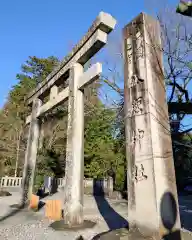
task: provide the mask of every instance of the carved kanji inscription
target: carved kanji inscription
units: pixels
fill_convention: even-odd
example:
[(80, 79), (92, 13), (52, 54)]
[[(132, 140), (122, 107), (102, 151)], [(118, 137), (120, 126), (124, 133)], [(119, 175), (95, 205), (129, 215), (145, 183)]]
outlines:
[(132, 39), (128, 38), (127, 41), (127, 49), (126, 47), (127, 51), (127, 55), (128, 63), (130, 64), (132, 61), (133, 50), (132, 47)]
[(144, 138), (144, 130), (140, 129), (135, 130), (137, 131), (133, 131), (132, 140), (132, 144), (134, 144), (134, 145), (138, 142), (140, 144), (142, 139)]
[(135, 165), (135, 171), (134, 175), (135, 173), (134, 177), (136, 182), (143, 181), (141, 180), (145, 180), (149, 177), (145, 174), (145, 170), (143, 164), (139, 164), (141, 165)]
[(130, 110), (128, 112), (127, 116), (125, 116), (125, 118), (127, 117), (131, 117), (138, 114), (142, 114), (143, 112), (143, 98), (141, 97), (136, 98), (138, 99), (133, 100), (132, 106)]
[(136, 75), (132, 75), (130, 78), (129, 83), (129, 87), (132, 88), (138, 84), (145, 82), (143, 81), (145, 80), (140, 78)]
[(137, 47), (136, 48), (136, 52), (137, 58), (138, 58), (142, 57), (143, 59), (144, 55), (144, 40), (142, 34), (141, 36), (141, 32), (138, 32), (136, 35), (136, 43)]
[(130, 64), (132, 61), (133, 57), (134, 57), (135, 58), (137, 59), (141, 57), (143, 58), (144, 56), (144, 39), (141, 33), (142, 32), (137, 32), (136, 35), (136, 37), (134, 37), (135, 41), (134, 42), (135, 51), (134, 52), (135, 53), (134, 56), (133, 55), (133, 46), (132, 39), (130, 38), (127, 39), (127, 45), (126, 47), (127, 51), (127, 55), (128, 63)]
[(133, 115), (138, 114), (143, 112), (143, 106), (142, 102), (143, 98), (142, 97), (138, 97), (140, 98), (135, 99), (132, 104), (132, 107)]

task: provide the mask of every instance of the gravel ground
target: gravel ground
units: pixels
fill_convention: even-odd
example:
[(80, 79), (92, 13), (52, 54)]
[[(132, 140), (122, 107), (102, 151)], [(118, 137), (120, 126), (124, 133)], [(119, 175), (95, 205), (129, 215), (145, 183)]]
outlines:
[(14, 226), (10, 227), (4, 227), (0, 232), (0, 239), (15, 240), (25, 240), (23, 239), (32, 240), (42, 240), (40, 239), (47, 240), (52, 239), (56, 240), (67, 239), (75, 239), (76, 236), (78, 236), (78, 233), (70, 233), (70, 237), (67, 232), (55, 232), (51, 229), (48, 227), (50, 223), (45, 220), (36, 221), (38, 220), (34, 221), (30, 221), (29, 223), (25, 223), (15, 224)]
[[(115, 228), (122, 227), (119, 225), (113, 225), (119, 223), (122, 225), (125, 224), (127, 215), (127, 205), (125, 201), (110, 200), (110, 204), (106, 201), (102, 202), (103, 208), (98, 209), (102, 212), (103, 216), (99, 213), (96, 202), (91, 196), (84, 196), (84, 202), (85, 206), (84, 210), (85, 220), (91, 220), (97, 223), (94, 228), (82, 231), (75, 232), (59, 231), (55, 231), (51, 228), (49, 226), (51, 222), (44, 217), (44, 207), (37, 213), (25, 210), (20, 211), (7, 218), (3, 220), (2, 219), (3, 216), (14, 211), (14, 209), (8, 207), (13, 204), (18, 203), (20, 198), (20, 193), (14, 192), (12, 196), (0, 198), (0, 204), (1, 208), (0, 217), (0, 239), (15, 240), (57, 240), (75, 240), (81, 234), (85, 239), (89, 240), (99, 233), (103, 232), (107, 232), (111, 228)], [(181, 217), (184, 229), (184, 240), (192, 240), (192, 235), (187, 230), (192, 230), (192, 221), (190, 220), (192, 215), (192, 199), (186, 197), (184, 198), (180, 199), (180, 209)], [(43, 199), (43, 201), (47, 199), (61, 199), (62, 196), (60, 192), (50, 197)], [(110, 240), (117, 239), (114, 233), (110, 235)], [(97, 202), (101, 201), (97, 198)], [(113, 239), (112, 235), (115, 237)]]
[[(90, 220), (96, 222), (95, 228), (75, 232), (59, 231), (55, 231), (51, 228), (49, 226), (51, 222), (44, 217), (44, 207), (39, 212), (35, 213), (31, 211), (25, 210), (19, 211), (15, 214), (10, 214), (15, 210), (9, 207), (11, 205), (19, 202), (20, 197), (19, 193), (15, 193), (9, 197), (4, 197), (0, 198), (0, 204), (3, 209), (0, 214), (0, 239), (4, 239), (15, 240), (17, 239), (22, 240), (60, 240), (72, 240), (81, 235), (86, 239), (91, 239), (100, 232), (104, 232), (109, 230), (109, 227), (106, 223), (103, 218), (99, 213), (96, 202), (94, 201), (93, 197), (89, 196), (84, 196), (84, 202), (85, 206), (84, 211), (85, 219)], [(113, 208), (114, 207), (119, 214), (113, 211), (106, 216), (104, 212), (104, 217), (113, 220), (110, 222), (114, 222), (114, 215), (117, 220), (117, 216), (120, 217), (120, 215), (126, 217), (127, 213), (127, 208), (126, 204), (122, 203), (115, 206), (115, 201), (111, 201), (111, 204), (114, 204)], [(43, 199), (44, 202), (47, 199), (61, 199), (61, 193), (58, 193), (50, 197)], [(8, 215), (7, 214), (13, 215), (3, 220), (1, 220), (3, 216)], [(108, 210), (112, 209), (108, 203)], [(121, 221), (125, 220), (122, 216)], [(104, 203), (107, 204), (107, 201)]]

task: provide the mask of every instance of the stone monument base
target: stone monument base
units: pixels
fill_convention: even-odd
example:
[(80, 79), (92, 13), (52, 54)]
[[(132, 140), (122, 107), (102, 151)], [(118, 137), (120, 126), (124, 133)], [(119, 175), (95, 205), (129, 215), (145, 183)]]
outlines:
[(56, 221), (51, 224), (50, 224), (49, 228), (50, 227), (57, 231), (76, 231), (85, 229), (89, 228), (93, 228), (96, 224), (97, 223), (88, 220), (84, 220), (83, 224), (70, 226), (71, 225), (66, 224), (64, 220), (59, 220), (61, 221)]

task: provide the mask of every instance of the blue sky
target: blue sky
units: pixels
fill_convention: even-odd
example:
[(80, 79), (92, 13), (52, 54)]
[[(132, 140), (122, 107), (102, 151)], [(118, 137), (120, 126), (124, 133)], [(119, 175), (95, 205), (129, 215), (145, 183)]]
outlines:
[[(0, 4), (0, 79), (1, 83), (0, 88), (0, 107), (2, 107), (5, 102), (8, 93), (12, 86), (17, 83), (15, 76), (20, 72), (20, 66), (27, 60), (28, 56), (47, 57), (51, 55), (59, 57), (60, 59), (66, 55), (74, 44), (78, 42), (91, 24), (100, 11), (104, 11), (113, 15), (118, 20), (118, 28), (120, 29), (125, 25), (133, 18), (142, 11), (148, 11), (160, 1), (151, 0), (147, 0), (147, 2), (154, 2), (151, 4), (145, 5), (143, 0), (123, 0), (119, 1), (115, 0), (99, 0), (91, 1), (85, 0), (79, 1), (75, 0), (71, 1), (63, 0), (59, 0), (55, 1), (51, 0), (37, 0), (29, 1), (19, 0), (15, 1), (11, 0), (2, 0)], [(170, 2), (175, 3), (178, 1), (172, 0)]]

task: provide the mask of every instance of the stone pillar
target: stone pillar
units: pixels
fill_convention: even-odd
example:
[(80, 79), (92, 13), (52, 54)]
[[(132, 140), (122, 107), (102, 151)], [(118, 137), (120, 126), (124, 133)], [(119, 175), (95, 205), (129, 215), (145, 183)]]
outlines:
[(110, 198), (112, 196), (113, 192), (113, 179), (110, 175), (107, 179), (107, 188), (109, 196)]
[(126, 155), (128, 167), (127, 171), (128, 191), (128, 219), (131, 232), (134, 231), (147, 237), (155, 237), (152, 239), (159, 239), (170, 234), (175, 231), (179, 233), (180, 227), (180, 221), (174, 167), (167, 103), (166, 102), (166, 91), (164, 82), (162, 58), (159, 23), (147, 15), (142, 13), (133, 21), (124, 28), (124, 54), (125, 62), (124, 66), (125, 78), (125, 86), (124, 90), (125, 100), (125, 122), (126, 144)]
[(50, 100), (52, 101), (57, 97), (58, 93), (58, 87), (55, 85), (51, 88), (50, 93)]
[(78, 82), (79, 78), (83, 73), (83, 67), (77, 63), (70, 69), (69, 92), (68, 122), (67, 143), (66, 168), (65, 198), (65, 207), (64, 212), (65, 216), (64, 218), (67, 224), (72, 225), (70, 226), (80, 224), (83, 222), (83, 194), (84, 190), (83, 186), (84, 168), (84, 105), (83, 92), (78, 89)]
[(8, 183), (8, 176), (5, 176), (4, 181), (4, 186), (7, 187), (8, 185), (7, 181)]
[(31, 122), (30, 124), (28, 137), (27, 148), (25, 154), (25, 160), (23, 173), (22, 184), (22, 204), (26, 203), (30, 198), (33, 190), (33, 186), (35, 171), (37, 153), (39, 137), (39, 121), (36, 117), (38, 111), (42, 104), (41, 100), (37, 99), (33, 102), (31, 117)]
[(40, 125), (40, 129), (39, 142), (38, 146), (40, 150), (43, 148), (44, 138), (44, 129), (43, 122), (41, 119)]

